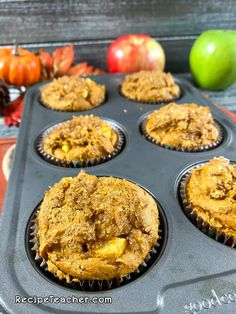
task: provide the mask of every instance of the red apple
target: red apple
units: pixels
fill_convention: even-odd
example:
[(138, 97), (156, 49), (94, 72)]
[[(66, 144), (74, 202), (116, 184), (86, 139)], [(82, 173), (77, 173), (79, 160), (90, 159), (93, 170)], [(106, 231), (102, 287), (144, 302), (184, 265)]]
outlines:
[(108, 69), (110, 73), (127, 73), (136, 72), (142, 70), (159, 70), (163, 71), (165, 64), (165, 54), (163, 49), (159, 43), (155, 40), (149, 36), (144, 34), (131, 34), (127, 35), (124, 35), (118, 38), (109, 46), (107, 56), (107, 63)]

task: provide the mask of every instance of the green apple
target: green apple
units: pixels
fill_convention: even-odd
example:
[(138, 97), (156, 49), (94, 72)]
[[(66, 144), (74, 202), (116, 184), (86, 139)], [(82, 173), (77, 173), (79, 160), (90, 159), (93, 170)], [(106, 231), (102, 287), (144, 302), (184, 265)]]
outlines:
[(222, 90), (233, 84), (236, 80), (236, 31), (230, 30), (231, 31), (217, 30), (210, 30), (202, 33), (196, 40), (191, 48), (189, 60), (190, 62), (190, 69), (196, 84), (202, 88), (212, 90)]

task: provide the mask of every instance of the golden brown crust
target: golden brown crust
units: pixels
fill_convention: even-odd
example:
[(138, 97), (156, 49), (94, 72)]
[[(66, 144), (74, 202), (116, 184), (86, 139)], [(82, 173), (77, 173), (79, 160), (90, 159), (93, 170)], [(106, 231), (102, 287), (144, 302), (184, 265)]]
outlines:
[(103, 103), (105, 99), (105, 86), (98, 84), (89, 78), (82, 78), (78, 76), (65, 76), (55, 79), (51, 82), (45, 85), (40, 89), (41, 97), (42, 102), (47, 106), (53, 109), (61, 110), (66, 111), (81, 111), (95, 108)]
[(82, 280), (109, 280), (115, 278), (121, 278), (134, 271), (142, 262), (158, 239), (158, 230), (159, 224), (158, 209), (155, 201), (148, 193), (138, 186), (126, 180), (110, 177), (98, 177), (87, 174), (81, 171), (77, 177), (64, 178), (56, 184), (46, 193), (39, 212), (38, 221), (39, 255), (46, 259), (49, 271), (54, 273), (58, 277), (68, 282)]
[(219, 137), (219, 131), (214, 121), (210, 111), (210, 108), (206, 106), (199, 106), (193, 103), (189, 104), (181, 104), (171, 103), (155, 111), (147, 117), (147, 122), (145, 127), (146, 131), (155, 141), (161, 145), (167, 145), (176, 148), (186, 148), (188, 149), (202, 147), (215, 143)]
[(86, 115), (84, 116), (75, 116), (70, 120), (63, 123), (53, 129), (43, 140), (43, 150), (48, 154), (58, 159), (69, 161), (84, 161), (95, 158), (100, 158), (108, 155), (114, 151), (117, 145), (119, 139), (116, 131), (107, 123), (98, 117), (91, 115)]
[(180, 89), (178, 85), (174, 81), (173, 77), (170, 73), (166, 73), (159, 71), (139, 71), (141, 72), (134, 73), (126, 76), (122, 84), (121, 89), (122, 94), (126, 97), (130, 99), (142, 102), (148, 102), (153, 103), (164, 102), (172, 100), (179, 97), (180, 93)]
[(191, 175), (186, 187), (187, 199), (195, 213), (211, 226), (215, 228), (221, 232), (225, 232), (227, 235), (236, 237), (236, 165), (230, 164), (230, 161), (223, 157), (219, 157), (212, 160), (200, 167), (191, 171)]

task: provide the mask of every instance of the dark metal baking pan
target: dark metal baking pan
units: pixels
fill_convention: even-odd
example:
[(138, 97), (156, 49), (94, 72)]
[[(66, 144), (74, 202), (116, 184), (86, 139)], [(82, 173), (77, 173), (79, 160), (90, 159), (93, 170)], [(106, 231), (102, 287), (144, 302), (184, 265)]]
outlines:
[[(176, 103), (194, 102), (200, 105), (207, 105), (211, 107), (214, 117), (225, 129), (225, 138), (217, 148), (208, 151), (193, 153), (186, 153), (162, 148), (146, 140), (140, 131), (140, 123), (144, 114), (164, 105), (149, 105), (129, 101), (120, 95), (119, 87), (123, 79), (123, 75), (104, 75), (92, 78), (106, 85), (107, 93), (106, 102), (101, 106), (89, 111), (68, 113), (45, 109), (39, 102), (39, 88), (43, 83), (35, 86), (28, 91), (25, 102), (25, 107), (6, 199), (0, 226), (1, 239), (0, 244), (0, 278), (1, 282), (0, 295), (0, 302), (3, 312), (12, 313), (155, 313), (173, 314), (186, 313), (236, 313), (236, 250), (229, 247), (210, 238), (200, 231), (188, 220), (181, 207), (178, 197), (177, 189), (180, 175), (191, 165), (205, 161), (221, 155), (235, 161), (236, 137), (236, 125), (207, 99), (202, 96), (194, 87), (180, 76), (175, 77), (182, 90), (182, 96)], [(35, 269), (27, 253), (27, 244), (25, 240), (28, 221), (33, 211), (42, 199), (46, 190), (63, 177), (76, 175), (80, 168), (64, 168), (53, 165), (42, 159), (35, 150), (35, 140), (42, 130), (53, 124), (63, 121), (79, 114), (92, 114), (110, 119), (122, 126), (126, 136), (125, 146), (121, 153), (112, 159), (99, 165), (85, 168), (86, 172), (100, 176), (109, 175), (128, 179), (146, 188), (157, 200), (161, 205), (168, 224), (168, 231), (165, 248), (160, 259), (141, 276), (129, 283), (115, 289), (93, 292), (72, 290), (48, 279)], [(19, 298), (32, 296), (47, 297), (52, 295), (58, 297), (88, 297), (90, 301), (86, 303), (42, 303), (38, 305), (30, 303), (19, 303)], [(93, 303), (93, 298), (106, 297), (112, 298), (112, 303), (103, 304)]]

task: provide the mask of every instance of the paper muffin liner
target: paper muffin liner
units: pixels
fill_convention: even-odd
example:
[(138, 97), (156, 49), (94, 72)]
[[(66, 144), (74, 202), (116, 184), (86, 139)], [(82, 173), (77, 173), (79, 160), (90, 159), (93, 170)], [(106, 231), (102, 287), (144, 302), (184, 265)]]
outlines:
[(189, 179), (190, 179), (192, 170), (200, 167), (205, 164), (206, 164), (206, 162), (194, 166), (192, 167), (183, 175), (179, 184), (179, 192), (180, 198), (182, 205), (182, 207), (186, 215), (189, 219), (198, 229), (209, 237), (232, 248), (236, 248), (236, 238), (212, 226), (207, 222), (200, 216), (197, 214), (188, 201), (186, 190)]
[(167, 104), (173, 102), (174, 102), (179, 99), (181, 98), (182, 94), (181, 86), (180, 85), (176, 83), (179, 87), (180, 90), (178, 95), (175, 97), (160, 101), (147, 101), (137, 100), (130, 98), (127, 96), (123, 94), (122, 89), (120, 84), (119, 91), (120, 95), (125, 98), (136, 103), (145, 104), (150, 104), (154, 105), (157, 104), (155, 105)]
[(41, 96), (39, 96), (39, 103), (44, 107), (47, 109), (54, 111), (63, 112), (80, 112), (92, 110), (103, 105), (106, 101), (107, 100), (107, 96), (105, 93), (105, 97), (104, 99), (100, 104), (87, 109), (80, 110), (78, 109), (74, 110), (70, 110), (54, 108), (44, 101), (43, 101)]
[(105, 120), (107, 119), (101, 119), (105, 122), (117, 133), (118, 137), (118, 141), (113, 152), (104, 156), (97, 158), (92, 158), (82, 161), (77, 160), (73, 161), (68, 161), (57, 158), (49, 154), (45, 151), (44, 152), (43, 144), (44, 138), (50, 134), (54, 129), (61, 125), (65, 124), (66, 122), (62, 122), (52, 126), (47, 129), (40, 134), (36, 141), (36, 149), (37, 151), (43, 159), (52, 164), (62, 167), (73, 168), (88, 167), (96, 165), (103, 163), (112, 159), (116, 156), (123, 150), (125, 143), (125, 136), (121, 129), (112, 122)]
[(104, 280), (83, 280), (76, 282), (67, 283), (65, 279), (61, 280), (48, 271), (47, 265), (47, 261), (39, 255), (39, 241), (37, 236), (38, 232), (38, 215), (40, 206), (38, 206), (32, 216), (30, 223), (29, 230), (29, 243), (31, 247), (30, 249), (34, 256), (34, 260), (38, 266), (42, 271), (48, 275), (52, 276), (55, 281), (69, 288), (85, 291), (99, 291), (113, 289), (132, 281), (141, 275), (147, 268), (152, 259), (156, 257), (160, 248), (161, 244), (160, 243), (162, 239), (162, 235), (163, 231), (160, 227), (158, 231), (159, 236), (157, 241), (142, 263), (138, 267), (135, 271), (120, 279)]
[(146, 129), (147, 117), (141, 122), (141, 127), (140, 125), (141, 131), (142, 133), (147, 140), (157, 145), (166, 149), (183, 152), (202, 152), (206, 151), (211, 150), (217, 147), (223, 142), (224, 138), (224, 130), (220, 123), (218, 121), (214, 120), (215, 125), (218, 130), (219, 134), (217, 140), (207, 145), (202, 146), (198, 147), (187, 148), (181, 147), (174, 147), (169, 145), (165, 145), (161, 144), (154, 138), (148, 133)]

